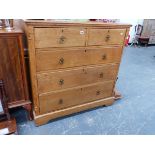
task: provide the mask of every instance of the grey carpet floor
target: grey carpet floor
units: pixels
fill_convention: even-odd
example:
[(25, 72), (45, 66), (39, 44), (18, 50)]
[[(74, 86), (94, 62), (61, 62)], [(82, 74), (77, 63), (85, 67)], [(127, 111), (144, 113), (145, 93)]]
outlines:
[(106, 107), (102, 107), (91, 110), (67, 117), (51, 121), (47, 124), (39, 127), (36, 127), (33, 121), (28, 121), (26, 111), (22, 109), (13, 112), (13, 115), (16, 117), (18, 126), (18, 134), (26, 134), (35, 135), (37, 134), (42, 135), (46, 134), (57, 135), (94, 135), (99, 134), (110, 135), (139, 134), (155, 134), (155, 56), (155, 47), (142, 47), (141, 48), (127, 47), (124, 50), (123, 58), (122, 59), (119, 74), (119, 78), (117, 82), (117, 86), (118, 90), (122, 93), (123, 97), (122, 99), (115, 102), (112, 106)]

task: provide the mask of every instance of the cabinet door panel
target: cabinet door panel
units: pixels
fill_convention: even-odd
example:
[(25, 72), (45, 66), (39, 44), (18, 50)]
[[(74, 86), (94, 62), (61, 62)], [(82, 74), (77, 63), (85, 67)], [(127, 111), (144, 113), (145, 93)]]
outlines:
[(14, 102), (23, 101), (24, 99), (24, 93), (22, 73), (20, 58), (20, 50), (18, 46), (18, 39), (15, 37), (11, 37), (7, 38), (3, 37), (4, 38), (0, 38), (0, 72), (1, 70), (0, 79), (2, 79), (4, 81), (7, 97), (10, 104)]

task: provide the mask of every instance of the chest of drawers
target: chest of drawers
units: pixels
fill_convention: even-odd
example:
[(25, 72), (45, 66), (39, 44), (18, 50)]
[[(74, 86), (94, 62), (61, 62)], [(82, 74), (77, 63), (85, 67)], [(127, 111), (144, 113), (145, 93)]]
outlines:
[(94, 22), (78, 23), (65, 22), (43, 21), (26, 20), (25, 23), (28, 42), (30, 65), (31, 79), (35, 121), (36, 125), (41, 125), (47, 123), (49, 120), (96, 107), (106, 105), (111, 105), (114, 101), (114, 89), (124, 44), (125, 38), (129, 30), (130, 25), (116, 24), (107, 24)]

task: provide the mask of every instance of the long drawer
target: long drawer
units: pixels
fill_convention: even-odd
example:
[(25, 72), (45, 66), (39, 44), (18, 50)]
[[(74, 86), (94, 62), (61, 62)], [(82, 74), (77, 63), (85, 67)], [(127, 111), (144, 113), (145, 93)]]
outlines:
[(46, 50), (47, 49), (36, 50), (36, 55), (37, 69), (38, 73), (40, 71), (53, 70), (65, 68), (72, 67), (87, 65), (104, 64), (109, 63), (113, 63), (120, 62), (122, 51), (122, 46), (118, 46), (114, 47), (104, 47), (100, 48), (84, 49), (67, 49), (59, 50), (54, 49)]
[(124, 41), (126, 30), (127, 29), (89, 29), (88, 45), (107, 45), (120, 44), (122, 45)]
[(86, 38), (85, 40), (86, 33), (86, 29), (78, 27), (79, 28), (35, 28), (34, 32), (35, 34), (35, 47), (37, 48), (54, 47), (64, 47), (81, 46), (85, 46)]
[(54, 111), (81, 104), (88, 103), (88, 102), (97, 100), (112, 96), (113, 91), (114, 81), (106, 81), (108, 82), (98, 83), (97, 83), (81, 87), (74, 88), (66, 90), (63, 90), (45, 94), (39, 96), (40, 108), (40, 112), (41, 114), (46, 113), (53, 111)]
[(69, 88), (78, 86), (83, 85), (99, 82), (103, 82), (109, 80), (115, 80), (117, 73), (118, 69), (118, 65), (116, 64), (108, 64), (110, 65), (92, 66), (92, 67), (90, 66), (80, 67), (72, 69), (64, 70), (39, 74), (37, 75), (38, 83), (38, 90), (40, 94), (43, 93), (56, 90)]

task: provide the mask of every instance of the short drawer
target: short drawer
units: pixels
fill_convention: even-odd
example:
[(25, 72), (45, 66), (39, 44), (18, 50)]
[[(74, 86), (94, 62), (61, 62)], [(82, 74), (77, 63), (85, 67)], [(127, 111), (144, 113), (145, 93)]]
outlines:
[(60, 91), (49, 93), (42, 95), (39, 96), (40, 106), (40, 112), (41, 114), (50, 112), (70, 107), (81, 104), (87, 103), (91, 101), (95, 101), (96, 100), (101, 99), (112, 96), (114, 81), (106, 81), (108, 82), (94, 84), (82, 87)]
[(34, 32), (35, 34), (35, 47), (38, 48), (58, 47), (63, 47), (80, 46), (85, 46), (85, 43), (86, 29), (82, 28), (35, 28)]
[(89, 33), (88, 41), (88, 45), (109, 45), (120, 44), (122, 45), (124, 41), (125, 37), (126, 29), (90, 29), (88, 35)]
[(83, 49), (73, 49), (55, 50), (36, 50), (36, 54), (37, 70), (38, 72), (41, 71), (53, 70), (65, 68), (72, 67), (87, 65), (93, 65), (110, 63), (115, 62), (113, 63), (120, 62), (122, 51), (122, 46), (117, 46), (119, 47), (105, 47), (101, 48)]
[(38, 88), (39, 94), (57, 90), (69, 88), (78, 86), (83, 85), (99, 82), (103, 82), (109, 80), (115, 80), (117, 73), (118, 69), (118, 65), (116, 64), (108, 64), (110, 65), (92, 66), (92, 67), (90, 66), (80, 67), (72, 69), (64, 70), (53, 72), (44, 73), (40, 74), (37, 74), (38, 84)]

